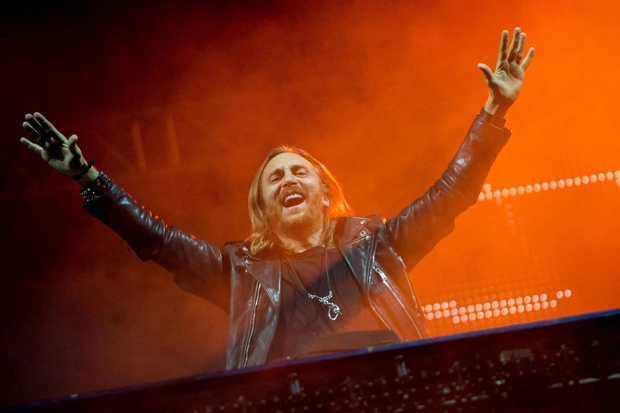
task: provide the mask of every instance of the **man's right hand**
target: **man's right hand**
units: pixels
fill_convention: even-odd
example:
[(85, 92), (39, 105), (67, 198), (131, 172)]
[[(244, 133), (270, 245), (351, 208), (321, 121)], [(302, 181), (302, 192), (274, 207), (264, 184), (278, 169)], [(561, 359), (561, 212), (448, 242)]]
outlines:
[[(73, 135), (68, 139), (61, 133), (44, 117), (39, 113), (34, 113), (34, 115), (28, 114), (25, 117), (26, 121), (22, 125), (35, 142), (33, 142), (25, 138), (21, 138), (20, 142), (25, 146), (40, 156), (49, 165), (55, 170), (63, 175), (70, 177), (74, 177), (81, 173), (88, 164), (77, 145), (78, 135)], [(98, 173), (93, 167), (85, 175), (78, 180), (82, 186), (86, 186), (96, 178)]]

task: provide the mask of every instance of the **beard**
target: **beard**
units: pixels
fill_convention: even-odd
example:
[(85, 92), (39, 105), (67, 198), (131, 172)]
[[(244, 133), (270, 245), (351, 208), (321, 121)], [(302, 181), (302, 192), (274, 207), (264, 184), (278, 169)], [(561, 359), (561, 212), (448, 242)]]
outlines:
[(285, 212), (280, 202), (269, 202), (265, 209), (267, 220), (269, 227), (272, 231), (281, 232), (290, 236), (299, 235), (307, 235), (319, 229), (323, 226), (326, 215), (326, 208), (322, 201), (322, 193), (308, 193), (306, 197), (303, 211), (290, 215)]

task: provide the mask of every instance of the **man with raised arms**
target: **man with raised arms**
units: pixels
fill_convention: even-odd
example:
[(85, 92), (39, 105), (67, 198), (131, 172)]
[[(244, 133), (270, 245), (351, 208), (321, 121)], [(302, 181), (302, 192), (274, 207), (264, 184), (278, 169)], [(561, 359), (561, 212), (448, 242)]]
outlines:
[(429, 337), (424, 316), (408, 277), (408, 272), (442, 238), (453, 230), (455, 217), (475, 203), (480, 189), (493, 162), (511, 134), (504, 126), (506, 112), (519, 95), (526, 70), (534, 55), (533, 47), (525, 54), (525, 34), (516, 28), (510, 45), (508, 31), (502, 33), (497, 64), (494, 71), (484, 64), (479, 64), (489, 90), (488, 100), (473, 122), (462, 144), (440, 179), (423, 195), (388, 221), (376, 215), (365, 217), (354, 216), (343, 195), (339, 184), (325, 166), (303, 150), (286, 147), (275, 148), (258, 169), (249, 191), (249, 208), (253, 231), (245, 241), (217, 247), (165, 223), (134, 200), (111, 179), (88, 163), (77, 145), (77, 135), (67, 138), (39, 113), (28, 114), (23, 126), (34, 141), (22, 138), (21, 142), (61, 174), (75, 179), (81, 186), (85, 210), (103, 222), (122, 237), (142, 260), (152, 260), (170, 270), (179, 286), (223, 308), (229, 315), (227, 368), (241, 368), (271, 361)]

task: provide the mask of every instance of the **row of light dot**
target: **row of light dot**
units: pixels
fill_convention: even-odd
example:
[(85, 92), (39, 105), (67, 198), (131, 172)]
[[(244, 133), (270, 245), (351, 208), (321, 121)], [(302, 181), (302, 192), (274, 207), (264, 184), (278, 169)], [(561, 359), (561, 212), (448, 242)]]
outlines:
[[(452, 317), (453, 324), (464, 323), (470, 321), (481, 320), (487, 318), (497, 317), (527, 312), (543, 310), (557, 307), (557, 301), (554, 299), (547, 301), (548, 298), (546, 294), (512, 298), (504, 300), (481, 303), (474, 305), (462, 306), (457, 308), (457, 302), (454, 300), (446, 302), (425, 305), (424, 310), (427, 320), (431, 320)], [(556, 292), (557, 299), (567, 298), (571, 297), (572, 293), (570, 289)]]
[(561, 179), (557, 181), (545, 182), (541, 184), (537, 183), (533, 185), (529, 185), (502, 189), (491, 191), (491, 184), (484, 184), (483, 191), (479, 195), (478, 200), (480, 201), (504, 198), (511, 196), (522, 195), (526, 193), (530, 194), (533, 192), (548, 191), (549, 189), (554, 190), (558, 188), (562, 189), (566, 187), (585, 185), (593, 183), (615, 180), (616, 185), (620, 186), (620, 170), (616, 170), (613, 174), (612, 172), (594, 174), (587, 176), (565, 179)]

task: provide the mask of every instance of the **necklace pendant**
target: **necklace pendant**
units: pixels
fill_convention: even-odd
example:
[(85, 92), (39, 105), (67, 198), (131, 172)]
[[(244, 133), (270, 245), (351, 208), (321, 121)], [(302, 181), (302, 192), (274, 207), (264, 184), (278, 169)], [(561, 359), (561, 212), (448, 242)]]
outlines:
[(340, 310), (338, 305), (331, 303), (329, 303), (333, 305), (329, 308), (328, 312), (328, 316), (330, 320), (335, 321), (340, 314), (341, 316), (342, 312)]
[(329, 301), (333, 295), (331, 289), (329, 294), (324, 297), (322, 297), (308, 293), (308, 297), (311, 299), (315, 299), (325, 306), (329, 307), (327, 311), (328, 318), (334, 322), (338, 316), (342, 314), (338, 305)]

